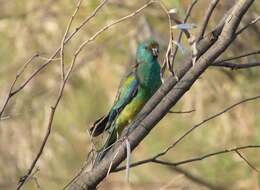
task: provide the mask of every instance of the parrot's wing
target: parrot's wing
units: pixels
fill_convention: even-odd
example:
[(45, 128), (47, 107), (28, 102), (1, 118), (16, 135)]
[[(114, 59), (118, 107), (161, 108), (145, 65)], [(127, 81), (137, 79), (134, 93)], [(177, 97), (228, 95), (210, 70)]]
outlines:
[(99, 119), (94, 123), (93, 127), (91, 127), (90, 132), (92, 136), (96, 136), (100, 135), (103, 131), (109, 128), (111, 124), (120, 113), (123, 109), (133, 98), (137, 93), (138, 89), (138, 80), (137, 80), (135, 72), (130, 72), (121, 82), (117, 95), (116, 99), (112, 108), (109, 113), (105, 116), (104, 116)]
[(108, 120), (112, 122), (115, 118), (130, 101), (131, 103), (131, 101), (136, 94), (138, 90), (138, 81), (134, 72), (130, 72), (126, 77), (125, 80), (122, 81), (120, 86), (118, 92), (114, 105), (111, 110), (109, 116), (110, 116)]

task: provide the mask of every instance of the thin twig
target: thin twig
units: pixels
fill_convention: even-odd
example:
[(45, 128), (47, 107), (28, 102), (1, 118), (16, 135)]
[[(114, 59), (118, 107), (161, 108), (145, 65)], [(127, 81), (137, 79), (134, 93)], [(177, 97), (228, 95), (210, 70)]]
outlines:
[(212, 0), (209, 5), (207, 10), (205, 14), (205, 16), (203, 20), (202, 25), (199, 32), (198, 33), (198, 37), (197, 42), (201, 40), (202, 39), (203, 39), (206, 29), (208, 25), (208, 23), (213, 12), (219, 1), (220, 0)]
[(77, 55), (84, 49), (87, 44), (93, 41), (102, 33), (115, 25), (120, 23), (133, 17), (140, 13), (140, 12), (149, 6), (156, 1), (151, 0), (149, 1), (138, 9), (132, 13), (125, 16), (113, 22), (112, 23), (105, 26), (98, 31), (91, 37), (87, 40), (82, 43), (77, 50), (76, 49), (75, 55)]
[(171, 109), (168, 113), (178, 114), (182, 114), (191, 113), (196, 111), (194, 108), (193, 110), (183, 111), (171, 111)]
[(217, 113), (207, 118), (195, 125), (187, 131), (179, 138), (170, 146), (168, 147), (162, 152), (154, 156), (156, 158), (160, 157), (166, 154), (167, 154), (168, 151), (173, 148), (180, 142), (188, 135), (197, 128), (204, 124), (205, 123), (223, 114), (237, 106), (243, 103), (251, 101), (258, 99), (260, 99), (260, 96), (255, 96), (250, 98), (244, 99), (232, 105)]
[[(136, 162), (131, 164), (130, 167), (135, 167), (149, 163), (154, 163), (168, 166), (172, 166), (174, 167), (190, 163), (203, 160), (217, 155), (233, 152), (235, 152), (239, 150), (252, 149), (256, 148), (260, 148), (260, 145), (247, 145), (245, 146), (241, 146), (229, 149), (222, 150), (215, 152), (207, 154), (197, 157), (180, 161), (176, 162), (171, 162), (167, 161), (159, 160), (156, 158), (152, 158)], [(119, 167), (113, 170), (113, 172), (116, 172), (121, 171), (125, 169), (125, 166), (121, 166), (123, 167)]]
[[(165, 55), (164, 62), (162, 68), (162, 76), (163, 76), (167, 65), (169, 69), (169, 70), (172, 74), (172, 75), (176, 77), (177, 81), (178, 80), (177, 76), (174, 71), (172, 66), (171, 65), (172, 60), (171, 58), (173, 54), (173, 47), (174, 43), (176, 46), (178, 45), (174, 40), (172, 28), (172, 20), (177, 24), (183, 24), (182, 21), (181, 21), (174, 16), (175, 15), (170, 15), (170, 11), (168, 10), (166, 6), (163, 2), (163, 1), (158, 0), (160, 1), (154, 1), (158, 3), (167, 16), (168, 17), (169, 33), (169, 41), (167, 50)], [(184, 29), (181, 29), (181, 32), (182, 30), (188, 39), (189, 39), (191, 35), (188, 30)]]
[(243, 158), (241, 159), (245, 161), (247, 165), (255, 171), (259, 173), (260, 171), (256, 168), (252, 165), (254, 164), (252, 164), (243, 156), (241, 152), (238, 151), (240, 150), (235, 150), (235, 151), (239, 157)]
[[(51, 110), (49, 119), (48, 124), (47, 130), (45, 134), (44, 138), (41, 144), (38, 152), (36, 156), (30, 166), (26, 174), (21, 178), (20, 179), (18, 185), (16, 189), (18, 190), (21, 189), (21, 188), (27, 180), (31, 174), (37, 163), (42, 154), (44, 149), (46, 145), (50, 134), (52, 129), (52, 125), (56, 109), (62, 97), (64, 90), (66, 84), (72, 70), (74, 66), (75, 62), (73, 60), (68, 71), (64, 79), (61, 84), (58, 96), (53, 106), (51, 106)], [(79, 8), (77, 5), (76, 10), (74, 13), (78, 11)], [(73, 20), (72, 18), (68, 25), (69, 26)], [(75, 15), (73, 13), (72, 17), (73, 19)], [(82, 0), (79, 0), (79, 1), (78, 5), (80, 5), (80, 1)], [(74, 55), (75, 58), (78, 55)], [(76, 58), (72, 59), (75, 60), (75, 59)]]
[(2, 108), (0, 112), (0, 121), (3, 120), (2, 116), (7, 105), (10, 100), (16, 93), (13, 89), (17, 81), (26, 69), (29, 64), (36, 58), (39, 57), (39, 54), (36, 54), (32, 56), (22, 67), (17, 73), (16, 76), (11, 85), (7, 96), (5, 100)]
[(39, 57), (38, 58), (45, 61), (60, 61), (61, 58), (52, 58), (46, 57), (39, 55)]
[(229, 68), (233, 70), (234, 69), (247, 69), (252, 67), (256, 67), (260, 66), (260, 62), (248, 63), (241, 64), (229, 62), (224, 61), (224, 62), (210, 64), (212, 65), (210, 66), (223, 67)]
[(77, 4), (76, 8), (70, 19), (68, 24), (67, 25), (63, 38), (61, 44), (60, 56), (61, 60), (60, 65), (61, 63), (61, 78), (63, 82), (64, 80), (65, 75), (64, 66), (64, 49), (65, 41), (67, 37), (69, 31), (71, 27), (73, 21), (75, 17), (78, 12), (82, 1), (80, 0), (79, 0)]
[[(177, 42), (173, 43), (173, 38), (172, 29), (170, 26), (171, 35), (165, 57), (164, 61), (163, 62), (162, 71), (163, 75), (165, 71), (167, 66), (172, 74), (174, 75), (174, 72), (172, 64), (173, 63), (177, 52), (179, 47), (176, 45), (175, 48), (175, 52), (173, 52), (173, 44), (176, 44), (180, 43), (183, 33), (186, 35), (187, 39), (189, 39), (191, 35), (188, 30), (182, 29), (181, 28), (181, 32), (179, 34)], [(175, 15), (170, 16), (171, 19), (177, 24), (179, 24), (186, 23), (190, 15), (193, 8), (197, 2), (199, 0), (196, 0), (192, 2), (192, 3), (188, 9), (188, 10), (185, 17), (183, 22), (178, 19)], [(168, 14), (169, 16), (169, 13)]]
[(162, 10), (164, 11), (168, 18), (169, 32), (169, 42), (167, 50), (164, 61), (166, 62), (163, 64), (162, 75), (164, 72), (165, 67), (166, 69), (166, 64), (167, 64), (170, 71), (171, 72), (174, 74), (174, 72), (175, 71), (171, 70), (170, 62), (170, 58), (169, 54), (170, 55), (172, 51), (173, 39), (172, 24), (171, 17), (169, 13), (169, 11), (166, 6), (162, 1), (158, 1), (159, 4)]
[[(194, 7), (198, 1), (199, 0), (193, 0), (189, 8), (188, 9), (188, 10), (184, 19), (183, 23), (186, 23), (188, 20)], [(172, 57), (171, 62), (171, 66), (173, 71), (173, 67), (175, 62), (176, 57), (179, 47), (177, 46), (176, 45), (174, 51), (171, 56)], [(177, 39), (177, 43), (181, 43), (182, 37), (184, 31), (182, 29), (179, 34)]]
[(260, 16), (259, 16), (253, 20), (245, 26), (238, 31), (237, 30), (236, 35), (239, 35), (240, 34), (245, 30), (255, 24), (260, 20)]
[(238, 59), (254, 55), (260, 54), (260, 50), (255, 50), (257, 51), (254, 51), (242, 54), (242, 55), (235, 56), (233, 57), (227, 58), (220, 60), (215, 61), (214, 64), (219, 64), (217, 63), (225, 62)]
[[(74, 37), (76, 33), (86, 25), (90, 20), (96, 16), (96, 15), (106, 3), (109, 0), (103, 0), (96, 9), (92, 12), (90, 16), (89, 16), (77, 27), (75, 29), (66, 39), (64, 43), (65, 45)], [(48, 61), (47, 61), (33, 73), (32, 73), (31, 77), (30, 75), (15, 92), (16, 93), (24, 88), (36, 75), (48, 65), (50, 64), (53, 59), (57, 56), (61, 49), (60, 46), (50, 57)]]

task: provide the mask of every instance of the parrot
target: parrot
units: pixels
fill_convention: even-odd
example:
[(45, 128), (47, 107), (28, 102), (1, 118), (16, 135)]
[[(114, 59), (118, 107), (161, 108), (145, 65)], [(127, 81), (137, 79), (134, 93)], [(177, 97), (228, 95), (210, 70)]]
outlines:
[(121, 80), (116, 98), (112, 107), (108, 113), (104, 116), (95, 121), (93, 125), (90, 129), (90, 133), (92, 137), (96, 137), (103, 133), (104, 131), (108, 131), (108, 136), (102, 148), (98, 152), (94, 163), (99, 163), (103, 158), (107, 152), (117, 140), (120, 135), (125, 127), (130, 124), (148, 100), (149, 100), (162, 84), (161, 75), (161, 68), (159, 63), (157, 59), (159, 54), (159, 45), (157, 41), (153, 38), (149, 38), (139, 44), (137, 48), (135, 61), (136, 61), (135, 67)]

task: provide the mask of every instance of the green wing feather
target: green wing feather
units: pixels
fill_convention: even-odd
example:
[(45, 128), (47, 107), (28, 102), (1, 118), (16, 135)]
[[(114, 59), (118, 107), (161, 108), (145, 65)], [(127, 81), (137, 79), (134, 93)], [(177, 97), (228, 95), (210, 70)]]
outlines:
[[(90, 132), (93, 137), (97, 136), (101, 134), (106, 130), (110, 128), (111, 125), (118, 115), (122, 110), (133, 98), (136, 94), (138, 90), (138, 80), (137, 80), (135, 72), (131, 72), (121, 81), (120, 85), (115, 102), (110, 111), (107, 115), (100, 118), (94, 123), (93, 127), (91, 127)], [(112, 129), (111, 129), (109, 130), (114, 130)]]

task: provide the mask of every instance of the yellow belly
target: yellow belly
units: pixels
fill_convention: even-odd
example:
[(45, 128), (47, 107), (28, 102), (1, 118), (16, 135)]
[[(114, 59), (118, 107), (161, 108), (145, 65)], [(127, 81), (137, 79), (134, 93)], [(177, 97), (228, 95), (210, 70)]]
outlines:
[(135, 98), (137, 99), (133, 99), (131, 103), (127, 105), (126, 106), (120, 113), (116, 121), (117, 130), (119, 134), (120, 135), (122, 131), (134, 118), (137, 114), (142, 108), (144, 105), (146, 101), (142, 100), (143, 99)]

